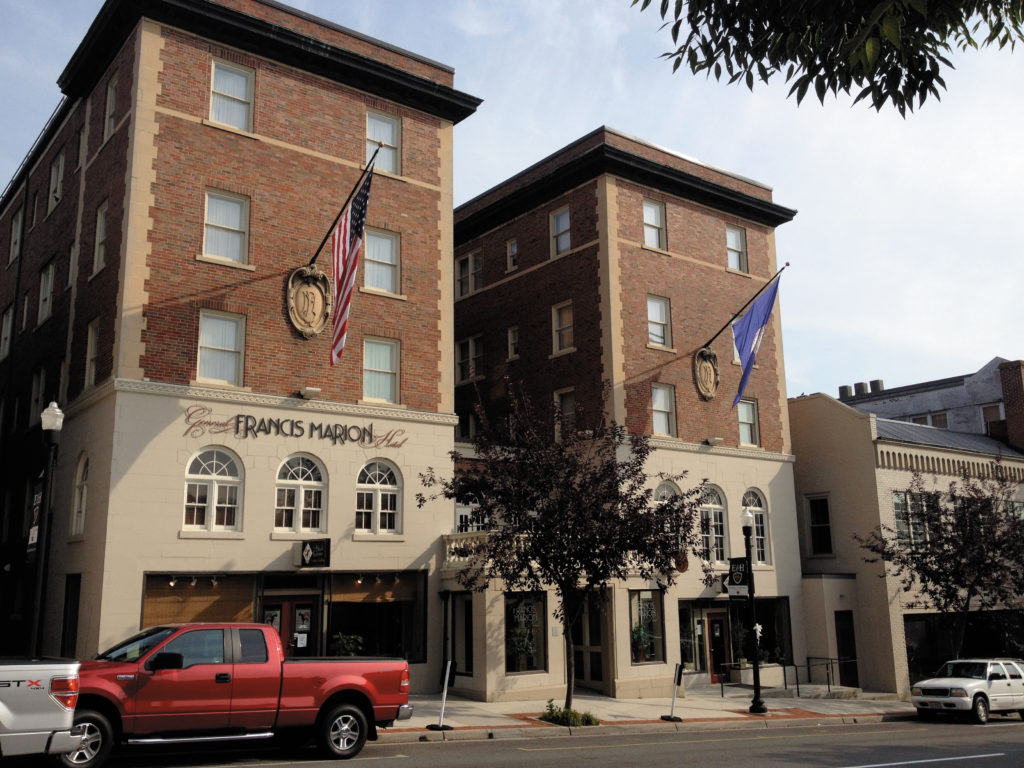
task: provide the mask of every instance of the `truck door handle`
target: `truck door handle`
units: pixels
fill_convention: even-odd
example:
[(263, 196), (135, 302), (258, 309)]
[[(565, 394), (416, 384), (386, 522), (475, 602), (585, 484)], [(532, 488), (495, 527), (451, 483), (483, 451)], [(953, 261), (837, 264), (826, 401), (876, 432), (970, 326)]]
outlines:
[(232, 676), (228, 673), (217, 673), (215, 677), (215, 683), (226, 683), (230, 682)]

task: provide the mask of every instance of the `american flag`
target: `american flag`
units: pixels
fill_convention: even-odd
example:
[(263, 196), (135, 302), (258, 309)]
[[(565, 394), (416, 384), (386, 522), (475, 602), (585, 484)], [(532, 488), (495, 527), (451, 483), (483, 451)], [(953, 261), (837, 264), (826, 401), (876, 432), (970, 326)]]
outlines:
[(349, 316), (359, 257), (363, 242), (363, 236), (373, 171), (371, 167), (358, 191), (344, 212), (333, 234), (333, 268), (334, 282), (333, 299), (334, 303), (333, 330), (331, 353), (331, 366), (335, 365), (340, 359), (346, 342)]

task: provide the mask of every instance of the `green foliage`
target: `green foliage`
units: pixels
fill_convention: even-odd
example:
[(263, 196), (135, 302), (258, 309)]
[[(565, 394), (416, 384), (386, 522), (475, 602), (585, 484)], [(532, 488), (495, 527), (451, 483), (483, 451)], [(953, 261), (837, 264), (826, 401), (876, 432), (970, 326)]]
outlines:
[(363, 651), (363, 636), (338, 633), (331, 636), (330, 647), (331, 654), (336, 656), (347, 655), (357, 655)]
[[(953, 66), (947, 57), (955, 49), (1013, 46), (1024, 38), (1024, 0), (768, 0), (753, 2), (726, 0), (661, 0), (660, 12), (677, 48), (662, 55), (673, 61), (673, 72), (685, 62), (694, 74), (702, 72), (753, 88), (755, 77), (764, 82), (782, 72), (799, 104), (812, 86), (817, 97), (822, 103), (827, 93), (854, 95), (854, 103), (866, 99), (878, 111), (889, 101), (902, 115), (946, 87), (940, 69)], [(643, 10), (652, 0), (631, 0)]]
[(587, 712), (581, 713), (571, 708), (562, 708), (553, 704), (553, 699), (548, 699), (545, 711), (538, 717), (543, 721), (570, 727), (593, 726), (601, 725), (599, 721), (593, 714)]

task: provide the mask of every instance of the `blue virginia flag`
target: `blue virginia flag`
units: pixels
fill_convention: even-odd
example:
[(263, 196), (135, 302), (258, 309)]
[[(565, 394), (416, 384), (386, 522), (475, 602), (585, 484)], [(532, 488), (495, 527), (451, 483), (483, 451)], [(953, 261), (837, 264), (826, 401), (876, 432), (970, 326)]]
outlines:
[(732, 405), (735, 407), (742, 397), (748, 381), (764, 332), (772, 313), (780, 280), (776, 279), (755, 300), (745, 315), (732, 326), (734, 339), (743, 371), (737, 394)]

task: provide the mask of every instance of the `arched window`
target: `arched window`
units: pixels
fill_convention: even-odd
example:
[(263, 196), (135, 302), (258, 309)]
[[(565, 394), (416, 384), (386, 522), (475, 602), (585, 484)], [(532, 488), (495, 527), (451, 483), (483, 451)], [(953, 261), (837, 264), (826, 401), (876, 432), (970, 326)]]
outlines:
[(231, 454), (222, 448), (207, 448), (200, 453), (189, 463), (186, 480), (186, 494), (184, 510), (184, 528), (192, 530), (241, 530), (241, 518), (239, 504), (242, 481), (240, 462)]
[(357, 478), (356, 523), (356, 531), (392, 534), (401, 532), (400, 483), (397, 471), (390, 465), (382, 461), (371, 461), (362, 468)]
[(726, 512), (722, 494), (717, 488), (707, 487), (701, 505), (701, 521), (703, 542), (709, 558), (713, 562), (726, 562)]
[(323, 515), (325, 507), (325, 494), (324, 471), (316, 460), (308, 456), (298, 454), (290, 457), (281, 465), (277, 478), (275, 516), (275, 530), (321, 532), (325, 530)]
[(673, 482), (666, 481), (659, 484), (655, 490), (654, 499), (657, 502), (662, 502), (681, 495), (679, 489)]
[(757, 491), (752, 489), (745, 492), (742, 502), (744, 512), (749, 511), (753, 514), (751, 558), (754, 562), (765, 564), (770, 562), (769, 554), (767, 516), (765, 504), (762, 495)]
[(71, 517), (70, 532), (71, 536), (80, 536), (84, 534), (85, 528), (85, 519), (87, 508), (87, 500), (89, 461), (87, 454), (83, 453), (79, 460), (76, 470), (72, 512)]

